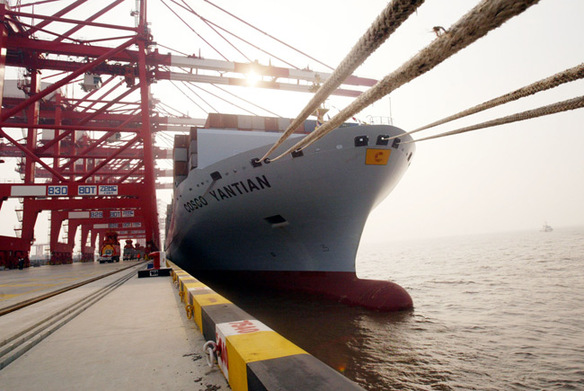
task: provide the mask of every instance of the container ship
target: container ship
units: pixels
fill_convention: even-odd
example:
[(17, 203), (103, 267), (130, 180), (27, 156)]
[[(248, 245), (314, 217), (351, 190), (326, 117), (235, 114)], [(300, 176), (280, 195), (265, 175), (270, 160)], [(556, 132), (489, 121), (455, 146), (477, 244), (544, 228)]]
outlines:
[[(416, 146), (402, 129), (389, 125), (371, 125), (345, 124), (305, 149), (272, 161), (258, 161), (278, 139), (291, 120), (278, 118), (211, 114), (203, 128), (192, 128), (190, 134), (175, 136), (175, 189), (172, 203), (169, 207), (165, 250), (168, 258), (203, 281), (219, 279), (265, 287), (306, 292), (381, 311), (394, 311), (412, 308), (412, 298), (402, 287), (392, 282), (360, 279), (356, 276), (355, 259), (363, 228), (372, 209), (388, 196), (410, 164)], [(281, 147), (286, 149), (313, 130), (316, 122), (308, 120)]]

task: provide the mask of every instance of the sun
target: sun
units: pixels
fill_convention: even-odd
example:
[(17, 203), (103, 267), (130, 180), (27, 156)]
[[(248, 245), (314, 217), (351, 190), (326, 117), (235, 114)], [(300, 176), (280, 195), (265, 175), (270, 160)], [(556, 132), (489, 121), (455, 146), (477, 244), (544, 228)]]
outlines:
[(245, 75), (247, 81), (247, 85), (251, 87), (257, 86), (255, 85), (262, 80), (262, 76), (254, 71), (251, 71), (246, 74)]

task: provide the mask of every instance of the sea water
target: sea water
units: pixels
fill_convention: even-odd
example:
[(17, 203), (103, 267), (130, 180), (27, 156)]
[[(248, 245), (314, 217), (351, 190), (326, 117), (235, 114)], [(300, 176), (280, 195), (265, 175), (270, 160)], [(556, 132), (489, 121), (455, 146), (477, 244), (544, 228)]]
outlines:
[(402, 285), (413, 298), (415, 310), (391, 314), (375, 312), (301, 295), (241, 295), (238, 304), (277, 331), (368, 390), (584, 390), (584, 227), (543, 233), (538, 231), (361, 245), (357, 259), (358, 275), (363, 278), (388, 279)]

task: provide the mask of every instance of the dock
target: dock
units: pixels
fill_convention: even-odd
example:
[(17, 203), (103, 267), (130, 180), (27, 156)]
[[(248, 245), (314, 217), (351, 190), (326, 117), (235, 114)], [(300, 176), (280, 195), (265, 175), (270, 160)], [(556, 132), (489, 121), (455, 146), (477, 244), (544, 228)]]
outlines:
[[(85, 264), (62, 265), (0, 272), (0, 310), (36, 295), (44, 295), (69, 283), (92, 282), (0, 316), (0, 382), (2, 390), (52, 390), (75, 389), (93, 390), (124, 389), (161, 390), (356, 390), (360, 387), (240, 309), (182, 270), (169, 263), (171, 276), (166, 277), (156, 271), (148, 278), (138, 278), (138, 271), (146, 268), (146, 263), (122, 262), (114, 265)], [(95, 280), (98, 268), (106, 277)]]

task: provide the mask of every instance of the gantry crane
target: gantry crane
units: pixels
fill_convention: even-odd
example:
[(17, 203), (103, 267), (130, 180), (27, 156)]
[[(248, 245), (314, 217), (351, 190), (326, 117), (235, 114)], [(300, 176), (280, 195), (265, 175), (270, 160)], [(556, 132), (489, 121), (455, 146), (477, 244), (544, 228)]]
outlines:
[[(241, 63), (159, 53), (147, 24), (147, 0), (137, 1), (135, 26), (116, 25), (96, 22), (102, 16), (115, 11), (124, 0), (92, 1), (102, 8), (82, 18), (77, 15), (91, 0), (75, 0), (48, 15), (32, 11), (33, 6), (48, 2), (40, 1), (12, 6), (0, 0), (0, 156), (20, 159), (17, 167), (22, 183), (0, 183), (0, 205), (9, 198), (21, 199), (22, 229), (17, 237), (0, 236), (0, 265), (13, 266), (19, 258), (27, 259), (34, 236), (34, 226), (41, 211), (50, 211), (50, 248), (52, 263), (71, 262), (76, 232), (80, 227), (83, 260), (93, 260), (97, 236), (114, 229), (120, 238), (144, 239), (150, 249), (160, 248), (155, 178), (170, 174), (156, 169), (155, 160), (171, 158), (171, 151), (154, 147), (153, 137), (156, 132), (171, 130), (185, 130), (204, 124), (204, 119), (162, 117), (155, 112), (150, 90), (151, 82), (168, 80), (246, 86), (245, 75), (252, 70), (263, 77), (254, 87), (313, 92), (315, 84), (329, 76), (325, 73), (249, 63)], [(344, 82), (350, 86), (372, 86), (376, 80), (351, 77)], [(354, 89), (337, 89), (335, 94), (356, 97), (361, 92)], [(17, 69), (21, 76), (17, 81), (6, 77), (6, 69)], [(68, 227), (66, 243), (59, 242), (59, 232), (67, 221)], [(69, 92), (79, 85), (83, 95), (77, 98)], [(79, 38), (80, 29), (91, 35), (91, 39)], [(21, 129), (24, 137), (15, 136)]]

